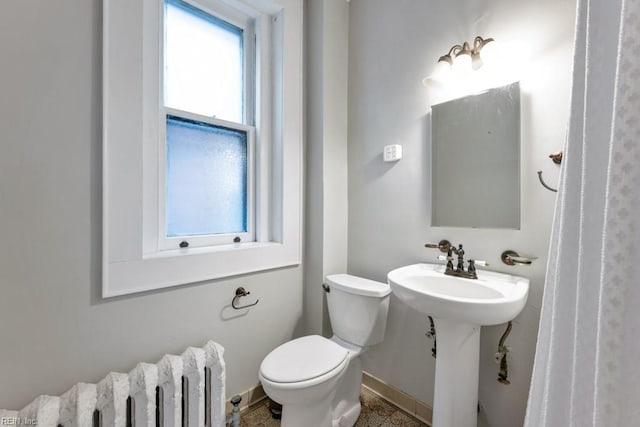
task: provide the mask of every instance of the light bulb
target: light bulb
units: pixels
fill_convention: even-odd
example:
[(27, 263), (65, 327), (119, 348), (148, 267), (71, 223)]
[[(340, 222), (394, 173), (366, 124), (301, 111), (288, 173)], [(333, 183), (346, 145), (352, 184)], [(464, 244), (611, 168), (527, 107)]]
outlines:
[(441, 82), (447, 80), (450, 75), (451, 69), (451, 64), (446, 61), (442, 60), (437, 62), (431, 75), (431, 78), (436, 81)]
[(499, 60), (500, 54), (500, 48), (499, 44), (495, 41), (490, 41), (481, 48), (479, 53), (482, 60), (485, 65), (493, 66), (497, 64)]
[(457, 74), (464, 74), (470, 72), (472, 69), (472, 59), (470, 54), (463, 53), (456, 56), (452, 66), (452, 71)]
[(472, 69), (475, 71), (479, 70), (482, 67), (483, 63), (483, 62), (479, 54), (477, 53), (473, 53), (472, 56)]

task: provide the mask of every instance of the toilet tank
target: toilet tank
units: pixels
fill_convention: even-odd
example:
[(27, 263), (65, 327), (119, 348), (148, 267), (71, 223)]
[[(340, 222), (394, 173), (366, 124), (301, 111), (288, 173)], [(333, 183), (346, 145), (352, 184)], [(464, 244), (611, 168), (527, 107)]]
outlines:
[(327, 301), (331, 324), (334, 334), (342, 340), (362, 347), (377, 344), (384, 339), (391, 290), (388, 284), (370, 280), (346, 274), (328, 275), (324, 281), (329, 289), (327, 296)]

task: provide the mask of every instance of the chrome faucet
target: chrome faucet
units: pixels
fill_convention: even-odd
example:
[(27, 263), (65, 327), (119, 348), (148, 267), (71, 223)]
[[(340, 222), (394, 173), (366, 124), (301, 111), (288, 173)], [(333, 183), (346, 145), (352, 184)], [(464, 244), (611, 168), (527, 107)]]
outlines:
[[(477, 279), (477, 277), (474, 260), (469, 260), (469, 265), (467, 271), (465, 271), (464, 266), (464, 256), (465, 252), (462, 244), (459, 244), (457, 249), (452, 245), (450, 245), (446, 258), (448, 262), (446, 267), (445, 274), (453, 276), (466, 278), (473, 279)], [(453, 253), (457, 254), (457, 264), (455, 270), (453, 267)]]
[[(450, 242), (446, 240), (442, 240), (437, 244), (425, 244), (425, 247), (430, 248), (436, 248), (443, 252), (447, 252), (446, 256), (442, 255), (437, 258), (439, 259), (447, 261), (445, 273), (447, 275), (472, 279), (477, 279), (476, 266), (476, 262), (481, 263), (481, 265), (488, 265), (486, 262), (469, 259), (468, 262), (468, 267), (466, 272), (464, 268), (464, 256), (465, 252), (462, 244), (458, 244), (458, 248), (450, 244)], [(457, 257), (457, 264), (455, 268), (453, 263), (454, 259), (454, 253)]]

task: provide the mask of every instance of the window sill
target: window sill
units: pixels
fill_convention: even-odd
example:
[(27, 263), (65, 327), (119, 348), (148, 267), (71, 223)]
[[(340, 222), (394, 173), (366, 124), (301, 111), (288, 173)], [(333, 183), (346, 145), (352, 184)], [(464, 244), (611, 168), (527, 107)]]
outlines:
[(270, 242), (248, 242), (238, 244), (201, 248), (191, 248), (158, 252), (140, 258), (111, 263), (107, 269), (103, 270), (103, 297), (106, 298), (170, 287), (225, 278), (229, 277), (296, 265), (300, 264), (299, 245)]
[(174, 257), (191, 256), (207, 254), (211, 254), (230, 251), (246, 251), (259, 248), (267, 248), (281, 246), (281, 243), (275, 242), (246, 242), (244, 243), (238, 243), (223, 245), (219, 245), (204, 247), (183, 248), (168, 250), (162, 250), (154, 253), (144, 254), (143, 259), (169, 258)]

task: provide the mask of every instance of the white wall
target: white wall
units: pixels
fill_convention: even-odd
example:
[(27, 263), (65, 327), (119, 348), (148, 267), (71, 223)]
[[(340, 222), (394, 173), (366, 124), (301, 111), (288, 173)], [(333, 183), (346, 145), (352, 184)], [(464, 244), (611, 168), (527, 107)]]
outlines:
[(305, 5), (306, 31), (306, 125), (307, 139), (306, 226), (304, 316), (308, 332), (327, 335), (331, 333), (326, 305), (321, 286), (327, 275), (346, 272), (347, 268), (347, 222), (348, 218), (347, 165), (347, 134), (348, 30), (349, 15), (348, 3), (343, 0), (308, 0)]
[[(257, 385), (257, 370), (262, 359), (272, 348), (302, 332), (302, 267), (291, 268), (109, 300), (100, 299), (101, 282), (101, 0), (59, 0), (52, 2), (25, 0), (5, 5), (0, 14), (0, 94), (0, 257), (0, 408), (19, 409), (39, 394), (60, 395), (78, 381), (95, 382), (111, 370), (128, 371), (141, 361), (156, 362), (164, 353), (179, 353), (190, 345), (200, 345), (210, 338), (226, 347), (228, 396)], [(229, 307), (236, 286), (244, 286), (261, 302), (242, 317)]]
[[(550, 184), (557, 183), (558, 169), (546, 156), (562, 148), (568, 114), (575, 2), (571, 0), (464, 0), (453, 2), (430, 0), (352, 0), (350, 10), (349, 81), (349, 273), (383, 281), (390, 269), (417, 262), (432, 262), (439, 253), (424, 248), (424, 243), (447, 238), (453, 243), (464, 243), (467, 256), (488, 261), (492, 270), (527, 276), (531, 279), (531, 290), (527, 306), (516, 320), (508, 344), (513, 348), (509, 359), (511, 386), (503, 386), (496, 381), (498, 369), (492, 358), (505, 326), (483, 328), (481, 339), (480, 381), (479, 398), (484, 407), (483, 422), (494, 427), (511, 427), (522, 424), (530, 379), (555, 197), (538, 183), (536, 171), (541, 169)], [(428, 120), (429, 106), (437, 97), (420, 82), (430, 73), (434, 64), (452, 45), (473, 39), (476, 35), (490, 37), (519, 47), (525, 71), (522, 77), (522, 230), (494, 230), (430, 227), (430, 162), (428, 151), (430, 129)], [(386, 340), (363, 357), (365, 370), (426, 403), (432, 404), (435, 360), (430, 355), (431, 341), (423, 337), (427, 324), (426, 317), (408, 308), (393, 297), (390, 309)], [(499, 257), (505, 248), (540, 257), (531, 267), (508, 267), (500, 262)], [(405, 158), (398, 163), (384, 164), (381, 157), (383, 145), (403, 144)]]

